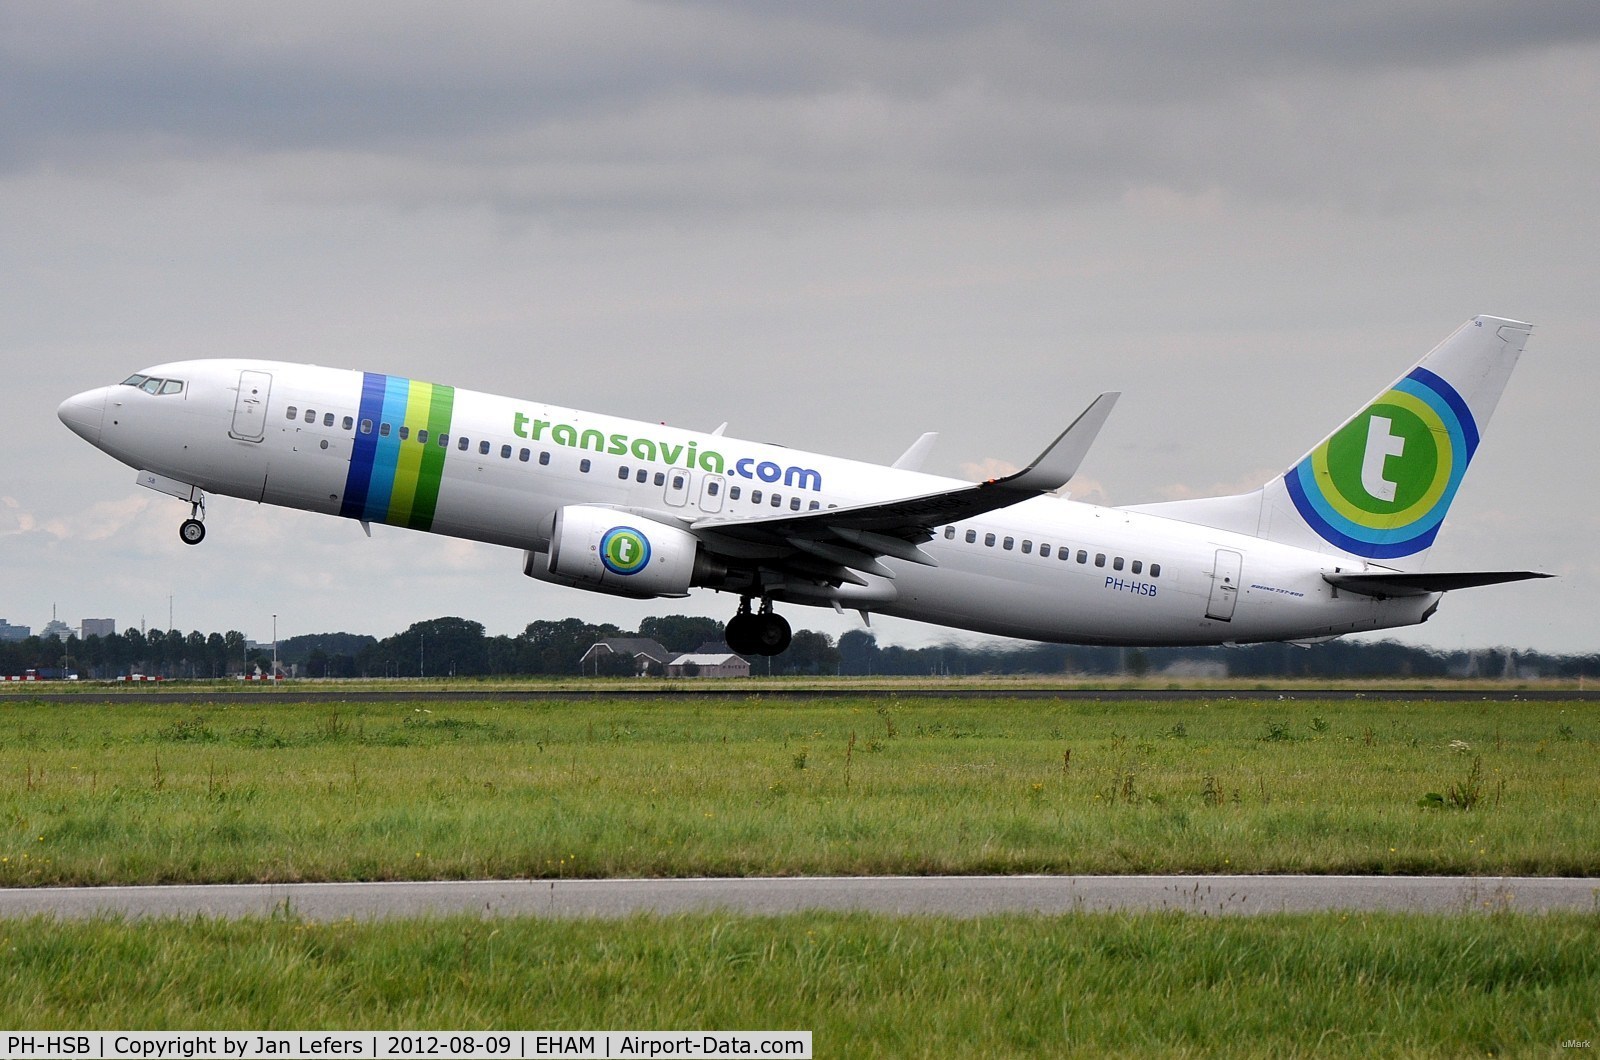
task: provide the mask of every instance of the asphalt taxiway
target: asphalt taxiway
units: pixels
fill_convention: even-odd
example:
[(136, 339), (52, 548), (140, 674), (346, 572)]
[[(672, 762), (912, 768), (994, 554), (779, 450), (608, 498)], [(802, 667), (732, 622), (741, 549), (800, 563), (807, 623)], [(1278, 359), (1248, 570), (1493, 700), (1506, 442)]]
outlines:
[(1439, 914), (1571, 911), (1600, 912), (1600, 879), (1529, 877), (1305, 876), (1200, 875), (1148, 876), (1026, 876), (494, 880), (476, 881), (73, 887), (0, 889), (0, 917), (127, 918), (292, 916), (314, 921), (460, 915), (595, 918), (723, 912), (736, 915), (778, 915), (819, 910), (969, 917), (986, 915), (1165, 910), (1211, 916), (1328, 911), (1382, 911)]

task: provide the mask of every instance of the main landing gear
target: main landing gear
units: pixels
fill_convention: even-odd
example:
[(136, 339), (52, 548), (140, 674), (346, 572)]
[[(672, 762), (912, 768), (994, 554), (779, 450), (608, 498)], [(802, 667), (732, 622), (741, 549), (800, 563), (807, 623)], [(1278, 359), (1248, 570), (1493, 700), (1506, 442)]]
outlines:
[(725, 625), (725, 641), (735, 654), (770, 656), (780, 654), (791, 644), (792, 632), (789, 623), (781, 616), (772, 611), (770, 599), (763, 599), (759, 613), (751, 612), (751, 597), (741, 597), (738, 613)]
[(197, 545), (204, 539), (206, 532), (203, 521), (205, 505), (204, 495), (202, 494), (191, 504), (191, 517), (183, 522), (180, 527), (180, 538), (186, 545)]

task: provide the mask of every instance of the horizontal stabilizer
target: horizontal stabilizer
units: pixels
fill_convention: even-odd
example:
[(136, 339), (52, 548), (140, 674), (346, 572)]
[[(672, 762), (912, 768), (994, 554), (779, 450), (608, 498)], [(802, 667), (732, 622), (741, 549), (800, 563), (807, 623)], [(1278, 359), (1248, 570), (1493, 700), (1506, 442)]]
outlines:
[(1322, 576), (1331, 585), (1354, 593), (1381, 598), (1415, 596), (1522, 580), (1553, 577), (1549, 574), (1527, 571), (1501, 571), (1497, 572), (1450, 572), (1428, 573), (1378, 572), (1366, 573), (1326, 573)]

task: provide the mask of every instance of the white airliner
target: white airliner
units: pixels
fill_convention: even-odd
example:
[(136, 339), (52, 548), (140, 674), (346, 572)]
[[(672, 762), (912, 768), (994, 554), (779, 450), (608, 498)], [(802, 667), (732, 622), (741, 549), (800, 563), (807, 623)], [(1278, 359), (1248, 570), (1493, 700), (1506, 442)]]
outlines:
[(680, 597), (698, 586), (737, 594), (741, 604), (727, 627), (728, 646), (741, 654), (776, 654), (790, 642), (790, 625), (771, 609), (774, 601), (856, 609), (1025, 639), (1115, 645), (1193, 645), (1275, 640), (1306, 641), (1424, 622), (1449, 590), (1546, 575), (1526, 571), (1425, 573), (1421, 566), (1532, 328), (1510, 320), (1477, 316), (1278, 477), (1249, 494), (1125, 507), (1094, 506), (1052, 495), (1072, 477), (1118, 396), (1104, 393), (1024, 471), (975, 484), (918, 472), (930, 435), (888, 467), (735, 439), (368, 372), (257, 360), (189, 360), (158, 365), (63, 401), (58, 416), (75, 433), (138, 471), (137, 483), (189, 502), (181, 540), (199, 544), (207, 491), (358, 520), (384, 523), (523, 549), (525, 574), (540, 580), (631, 598)]

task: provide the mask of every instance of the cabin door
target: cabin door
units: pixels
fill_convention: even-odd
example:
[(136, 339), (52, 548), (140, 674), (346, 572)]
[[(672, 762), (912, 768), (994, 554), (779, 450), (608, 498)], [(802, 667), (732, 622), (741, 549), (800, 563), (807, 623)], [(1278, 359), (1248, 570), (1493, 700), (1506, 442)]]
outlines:
[(1234, 551), (1220, 549), (1216, 551), (1211, 590), (1205, 617), (1223, 621), (1231, 621), (1235, 610), (1242, 567), (1242, 554)]
[(230, 434), (233, 438), (249, 441), (261, 441), (264, 436), (268, 400), (272, 378), (269, 373), (249, 370), (241, 372)]

